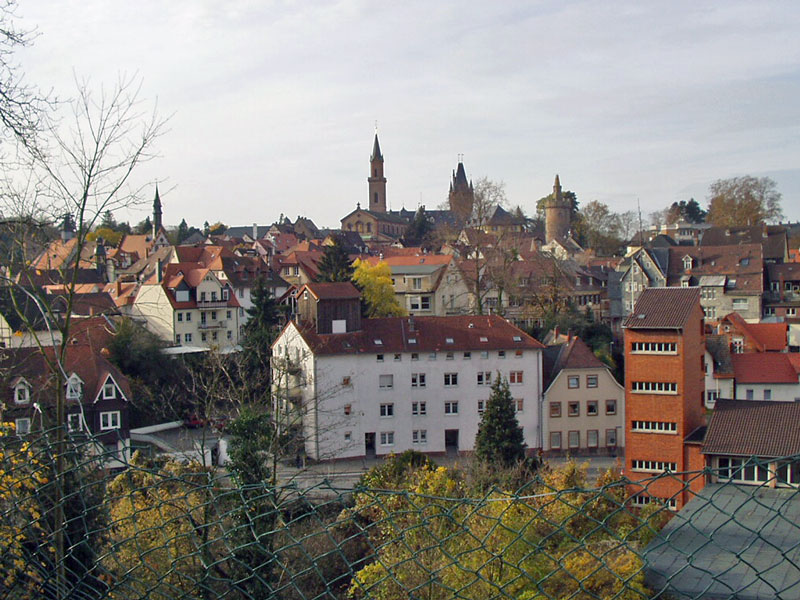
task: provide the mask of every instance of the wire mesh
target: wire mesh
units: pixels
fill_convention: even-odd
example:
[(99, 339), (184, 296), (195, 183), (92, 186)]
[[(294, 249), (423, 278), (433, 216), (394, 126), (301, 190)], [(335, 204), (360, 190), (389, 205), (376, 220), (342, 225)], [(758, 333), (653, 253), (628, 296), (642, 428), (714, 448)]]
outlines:
[[(18, 436), (8, 424), (0, 426), (0, 596), (10, 598), (146, 598), (427, 599), (586, 599), (800, 597), (800, 496), (789, 475), (800, 456), (765, 462), (743, 460), (722, 470), (684, 474), (660, 473), (633, 486), (625, 478), (602, 474), (595, 487), (575, 487), (569, 473), (543, 471), (515, 492), (494, 488), (476, 497), (450, 469), (424, 466), (406, 474), (404, 489), (342, 488), (322, 480), (302, 489), (294, 485), (241, 485), (223, 468), (122, 453), (85, 436), (68, 438), (65, 473), (57, 477), (52, 432)], [(685, 490), (694, 476), (710, 482), (679, 513), (656, 501), (641, 507), (641, 491), (668, 477)], [(54, 500), (58, 485), (63, 491), (64, 523), (55, 523)], [(64, 556), (57, 556), (53, 539), (60, 527), (66, 540)], [(755, 485), (745, 485), (752, 466)]]

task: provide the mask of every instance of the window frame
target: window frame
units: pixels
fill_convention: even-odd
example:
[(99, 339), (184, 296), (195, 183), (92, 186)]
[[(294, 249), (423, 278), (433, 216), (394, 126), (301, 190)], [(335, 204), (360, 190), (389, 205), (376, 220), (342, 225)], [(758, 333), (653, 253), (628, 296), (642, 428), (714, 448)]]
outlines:
[(580, 376), (576, 375), (567, 375), (567, 384), (568, 389), (580, 389)]
[(121, 412), (118, 410), (114, 411), (106, 411), (100, 412), (100, 431), (108, 431), (121, 429)]

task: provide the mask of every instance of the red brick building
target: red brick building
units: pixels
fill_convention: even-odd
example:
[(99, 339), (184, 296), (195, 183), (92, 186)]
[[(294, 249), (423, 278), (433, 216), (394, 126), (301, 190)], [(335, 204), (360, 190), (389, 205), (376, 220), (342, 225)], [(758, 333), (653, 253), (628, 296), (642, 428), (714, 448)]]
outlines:
[[(656, 497), (674, 508), (681, 508), (690, 498), (684, 477), (662, 477), (651, 482), (647, 481), (665, 472), (681, 472), (702, 469), (704, 465), (699, 443), (692, 443), (692, 434), (706, 425), (703, 401), (704, 389), (704, 315), (700, 302), (701, 292), (699, 287), (668, 288), (646, 288), (623, 324), (625, 349), (626, 474), (631, 480), (642, 481), (642, 485), (633, 485), (631, 492), (637, 494), (637, 504), (646, 504)], [(691, 490), (697, 491), (703, 488), (703, 479), (699, 475), (688, 484)]]

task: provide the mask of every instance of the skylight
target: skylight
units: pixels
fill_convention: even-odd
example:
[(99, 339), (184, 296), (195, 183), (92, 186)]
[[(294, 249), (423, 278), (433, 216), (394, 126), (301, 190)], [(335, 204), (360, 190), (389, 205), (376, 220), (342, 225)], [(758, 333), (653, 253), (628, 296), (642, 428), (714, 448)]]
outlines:
[(516, 335), (512, 338), (514, 342), (521, 342), (522, 340), (521, 336), (517, 335)]
[(488, 337), (484, 336), (482, 336), (478, 339), (480, 339), (480, 342), (484, 342), (484, 343), (488, 342)]
[(447, 344), (452, 344), (454, 343), (454, 339), (451, 337), (447, 337), (445, 341), (446, 341)]
[(409, 338), (408, 343), (411, 344), (415, 344), (417, 343), (417, 339), (415, 338)]
[(379, 346), (383, 344), (382, 339), (378, 338), (377, 338), (375, 339), (374, 340), (374, 344)]

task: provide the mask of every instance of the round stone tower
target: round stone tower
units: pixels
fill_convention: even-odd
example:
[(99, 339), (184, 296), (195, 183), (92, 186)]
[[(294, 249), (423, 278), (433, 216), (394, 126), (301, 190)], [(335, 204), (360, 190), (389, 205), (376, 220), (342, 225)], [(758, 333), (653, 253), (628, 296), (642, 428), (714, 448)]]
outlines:
[(568, 235), (570, 230), (572, 205), (570, 201), (562, 196), (562, 191), (558, 174), (556, 176), (552, 194), (545, 204), (545, 230), (546, 244), (554, 240), (564, 240)]

